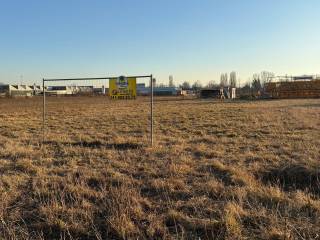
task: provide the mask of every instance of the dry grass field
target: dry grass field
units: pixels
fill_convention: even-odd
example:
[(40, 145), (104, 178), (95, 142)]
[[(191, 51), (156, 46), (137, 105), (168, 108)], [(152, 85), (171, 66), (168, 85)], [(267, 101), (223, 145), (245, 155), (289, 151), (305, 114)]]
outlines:
[(158, 99), (155, 104), (155, 146), (152, 150), (148, 145), (148, 118), (149, 104), (146, 99), (131, 101), (111, 101), (101, 97), (48, 98), (48, 116), (46, 140), (43, 144), (41, 131), (42, 117), (41, 113), (42, 105), (41, 98), (25, 99), (0, 99), (0, 239), (303, 239), (320, 239), (320, 100), (291, 100), (223, 103), (197, 100)]

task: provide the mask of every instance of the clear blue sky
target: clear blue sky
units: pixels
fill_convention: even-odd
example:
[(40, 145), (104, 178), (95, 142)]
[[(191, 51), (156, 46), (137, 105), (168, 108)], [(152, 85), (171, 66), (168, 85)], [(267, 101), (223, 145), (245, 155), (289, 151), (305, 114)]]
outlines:
[(39, 82), (44, 77), (74, 77), (153, 73), (159, 82), (167, 83), (169, 74), (173, 74), (176, 84), (186, 80), (191, 81), (200, 80), (204, 83), (210, 80), (219, 81), (220, 72), (237, 71), (243, 83), (255, 72), (266, 70), (281, 74), (307, 74), (320, 73), (320, 1), (316, 0), (57, 0), (51, 1), (41, 0), (0, 0), (0, 82), (20, 82), (21, 74), (25, 83)]

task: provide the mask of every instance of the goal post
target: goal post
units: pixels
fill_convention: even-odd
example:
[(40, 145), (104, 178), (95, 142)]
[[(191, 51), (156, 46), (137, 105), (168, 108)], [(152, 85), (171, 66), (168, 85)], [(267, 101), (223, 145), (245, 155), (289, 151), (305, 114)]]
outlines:
[[(106, 77), (90, 78), (86, 77), (88, 78), (65, 78), (49, 79), (43, 78), (42, 81), (43, 102), (42, 125), (43, 143), (45, 142), (46, 138), (46, 86), (47, 88), (46, 83), (49, 82), (60, 82), (85, 81), (106, 80), (116, 79), (120, 77)], [(151, 75), (128, 76), (125, 78), (145, 79), (147, 78), (150, 79), (150, 88), (149, 92), (150, 96), (150, 122), (149, 120), (150, 126), (150, 139), (149, 143), (152, 148), (154, 144), (154, 123), (153, 119), (154, 115), (153, 113), (154, 107), (153, 100), (154, 102), (154, 93), (153, 95), (154, 81), (152, 73)]]

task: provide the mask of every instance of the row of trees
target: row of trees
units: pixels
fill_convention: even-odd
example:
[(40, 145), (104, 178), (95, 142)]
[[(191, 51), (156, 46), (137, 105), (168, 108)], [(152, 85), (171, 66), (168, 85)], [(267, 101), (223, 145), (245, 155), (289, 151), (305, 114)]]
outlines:
[[(226, 73), (221, 74), (220, 77), (220, 82), (218, 83), (212, 80), (207, 83), (206, 85), (202, 85), (200, 81), (198, 81), (198, 80), (193, 83), (186, 81), (179, 85), (177, 86), (185, 90), (198, 90), (204, 87), (205, 88), (209, 88), (228, 87), (240, 87), (239, 80), (237, 79), (237, 75), (235, 71), (232, 71), (230, 74)], [(242, 88), (248, 88), (257, 91), (261, 90), (268, 81), (269, 83), (274, 76), (275, 76), (274, 73), (266, 71), (262, 71), (261, 73), (255, 73), (249, 80)], [(172, 75), (169, 78), (169, 83), (167, 86), (171, 87), (175, 87), (175, 86)], [(161, 87), (165, 87), (164, 83), (157, 86)]]
[(261, 91), (265, 86), (268, 83), (275, 77), (275, 74), (271, 72), (266, 71), (262, 71), (260, 74), (258, 73), (253, 74), (252, 78), (248, 80), (248, 81), (243, 88), (243, 89), (252, 90), (255, 92)]
[[(189, 81), (185, 81), (181, 84), (177, 86), (185, 90), (191, 90), (189, 89), (196, 90), (203, 88), (203, 87), (208, 88), (225, 87), (229, 86), (232, 87), (236, 87), (237, 85), (237, 77), (236, 72), (232, 71), (229, 76), (228, 73), (221, 74), (220, 81), (220, 83), (216, 83), (216, 82), (212, 80), (207, 83), (206, 85), (202, 85), (200, 81), (198, 80), (193, 83), (187, 82)], [(171, 75), (169, 78), (169, 82), (168, 86), (170, 87), (174, 87), (176, 86), (173, 81), (173, 77)], [(161, 87), (165, 87), (165, 85), (164, 84), (160, 84), (157, 86)]]

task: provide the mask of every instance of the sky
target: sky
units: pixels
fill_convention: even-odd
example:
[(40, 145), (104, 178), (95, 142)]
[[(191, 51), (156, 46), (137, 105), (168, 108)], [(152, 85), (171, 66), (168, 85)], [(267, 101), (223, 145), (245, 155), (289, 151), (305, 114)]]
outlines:
[(29, 84), (40, 83), (42, 78), (93, 77), (153, 74), (159, 83), (168, 83), (169, 75), (172, 75), (176, 84), (186, 81), (193, 82), (197, 80), (204, 84), (212, 80), (219, 82), (221, 73), (235, 71), (243, 84), (255, 73), (263, 71), (270, 71), (278, 75), (320, 74), (320, 19), (319, 15), (320, 1), (316, 0), (57, 0), (53, 1), (45, 0), (0, 0), (0, 82)]

